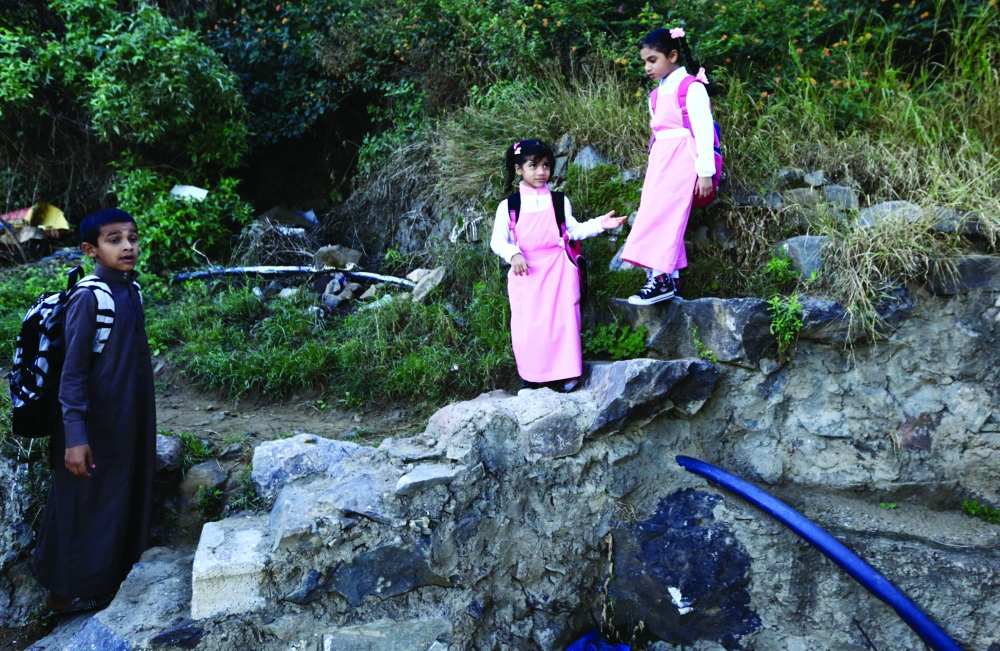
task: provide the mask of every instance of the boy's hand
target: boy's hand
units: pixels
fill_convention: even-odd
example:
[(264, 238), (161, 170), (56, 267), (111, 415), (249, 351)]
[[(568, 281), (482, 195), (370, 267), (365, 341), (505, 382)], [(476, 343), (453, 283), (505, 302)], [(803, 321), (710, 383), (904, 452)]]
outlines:
[(73, 475), (83, 478), (87, 478), (91, 476), (87, 470), (96, 467), (93, 461), (93, 457), (91, 449), (89, 445), (85, 444), (66, 448), (64, 462), (66, 467)]
[(714, 186), (712, 177), (699, 177), (695, 189), (695, 194), (700, 198), (705, 198), (711, 196)]
[(603, 230), (610, 230), (619, 227), (627, 220), (627, 216), (618, 217), (614, 217), (616, 211), (612, 211), (600, 217)]
[(527, 275), (529, 268), (527, 263), (522, 254), (518, 253), (511, 258), (511, 265), (515, 275)]

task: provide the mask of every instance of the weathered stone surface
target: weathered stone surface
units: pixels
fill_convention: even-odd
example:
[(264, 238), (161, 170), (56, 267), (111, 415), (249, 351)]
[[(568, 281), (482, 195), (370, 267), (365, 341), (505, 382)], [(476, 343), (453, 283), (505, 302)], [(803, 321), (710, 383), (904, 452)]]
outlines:
[(952, 208), (936, 206), (925, 209), (924, 214), (930, 217), (933, 221), (933, 227), (940, 232), (951, 233), (957, 232), (964, 235), (978, 235), (983, 233), (979, 216), (975, 213), (957, 210)]
[[(802, 302), (802, 326), (797, 337), (823, 342), (841, 344), (855, 342), (868, 335), (859, 322), (852, 323), (846, 310), (840, 303), (824, 299), (804, 298)], [(875, 307), (880, 320), (879, 332), (883, 333), (897, 327), (905, 317), (913, 311), (915, 305), (912, 295), (905, 287), (899, 286)]]
[(928, 274), (928, 288), (937, 295), (944, 295), (965, 294), (974, 290), (986, 290), (995, 291), (1000, 290), (1000, 258), (993, 256), (978, 255), (954, 259), (951, 264), (943, 263), (933, 266)]
[(586, 145), (574, 158), (573, 163), (580, 166), (586, 170), (590, 170), (594, 169), (600, 165), (608, 165), (606, 160), (592, 145)]
[(335, 571), (330, 584), (330, 589), (340, 594), (354, 607), (362, 606), (366, 596), (373, 595), (383, 599), (403, 594), (419, 587), (432, 585), (451, 588), (451, 583), (443, 577), (436, 575), (430, 567), (430, 541), (422, 538), (414, 548), (386, 546), (360, 554), (349, 564), (342, 565)]
[(346, 269), (350, 265), (359, 265), (363, 255), (360, 251), (335, 245), (321, 247), (314, 256), (314, 266), (317, 270), (331, 267), (341, 269)]
[(574, 140), (572, 132), (567, 132), (556, 142), (553, 149), (553, 153), (558, 157), (565, 156), (569, 156), (572, 154), (574, 147)]
[(0, 502), (0, 626), (18, 626), (25, 622), (29, 613), (36, 605), (29, 602), (38, 592), (29, 576), (24, 576), (25, 567), (19, 569), (14, 564), (25, 550), (29, 549), (32, 538), (31, 526), (25, 519), (29, 503), (27, 467), (15, 463), (4, 456), (0, 456), (0, 484), (4, 487), (3, 498)]
[[(48, 636), (28, 647), (33, 651), (131, 651), (160, 646), (154, 641), (161, 632), (174, 628), (185, 619), (190, 598), (192, 559), (190, 553), (158, 547), (147, 551), (132, 569), (111, 605), (102, 611), (67, 619)], [(174, 648), (191, 648), (178, 645)]]
[(579, 393), (571, 396), (560, 394), (546, 388), (534, 392), (503, 405), (505, 409), (517, 422), (529, 455), (553, 459), (572, 455), (579, 451), (582, 446), (589, 422), (588, 415), (580, 407), (580, 401), (588, 398)]
[(782, 199), (785, 204), (798, 205), (804, 207), (813, 207), (819, 204), (823, 196), (818, 192), (810, 188), (798, 188), (787, 190), (782, 193)]
[(366, 455), (372, 453), (370, 449), (351, 442), (331, 440), (310, 434), (301, 434), (288, 439), (264, 442), (254, 449), (252, 477), (258, 494), (267, 497), (273, 497), (284, 485), (302, 477), (334, 471), (341, 462), (347, 459)]
[(420, 278), (413, 290), (412, 299), (415, 302), (423, 302), (427, 297), (444, 279), (446, 271), (444, 267), (438, 267)]
[(701, 640), (717, 641), (727, 648), (737, 648), (743, 638), (759, 630), (762, 625), (760, 617), (751, 607), (750, 581), (752, 558), (729, 526), (716, 520), (712, 510), (723, 500), (719, 495), (687, 489), (663, 497), (651, 519), (630, 524), (614, 531), (615, 579), (610, 583), (609, 597), (614, 600), (615, 618), (624, 621), (643, 621), (650, 632), (659, 637), (675, 643), (689, 645)]
[(450, 484), (464, 468), (454, 468), (450, 465), (440, 464), (424, 464), (418, 466), (411, 472), (401, 477), (397, 482), (395, 488), (395, 495), (406, 495), (425, 490), (434, 486)]
[(802, 180), (811, 187), (816, 188), (825, 185), (827, 182), (826, 174), (824, 170), (818, 170), (807, 173), (802, 176)]
[(702, 360), (691, 359), (668, 361), (648, 359), (636, 359), (623, 362), (588, 364), (585, 373), (587, 377), (583, 389), (594, 395), (598, 411), (591, 427), (593, 433), (600, 433), (620, 427), (628, 420), (635, 421), (673, 406), (687, 413), (695, 413), (710, 396), (717, 377), (717, 372), (713, 364)]
[(181, 467), (183, 454), (183, 448), (180, 440), (175, 437), (156, 434), (156, 464), (155, 468), (157, 473), (166, 473), (178, 471)]
[(823, 268), (823, 253), (830, 243), (830, 238), (825, 236), (816, 236), (804, 235), (791, 238), (778, 243), (775, 247), (775, 255), (789, 258), (794, 269), (799, 272), (799, 276), (804, 279), (812, 279), (814, 272), (817, 276)]
[(782, 207), (784, 202), (780, 194), (776, 192), (769, 192), (762, 194), (758, 192), (751, 192), (744, 190), (738, 190), (733, 193), (733, 197), (737, 205), (761, 208), (768, 207), (774, 209), (778, 209)]
[(721, 361), (754, 368), (766, 350), (775, 343), (770, 330), (771, 318), (765, 301), (758, 299), (730, 299), (704, 298), (691, 301), (676, 299), (651, 306), (634, 306), (621, 299), (612, 300), (612, 306), (631, 327), (648, 327), (647, 346), (658, 358), (671, 359), (700, 356), (694, 341), (695, 337)]
[(805, 175), (806, 174), (804, 170), (797, 168), (783, 168), (778, 171), (777, 176), (780, 182), (787, 186), (793, 185), (802, 182)]
[(922, 213), (920, 207), (907, 201), (890, 201), (877, 204), (861, 210), (858, 214), (858, 224), (864, 227), (868, 227), (883, 223), (888, 220), (899, 221), (907, 223), (914, 223), (920, 221)]
[(431, 619), (400, 622), (384, 620), (367, 624), (339, 629), (324, 636), (323, 641), (323, 651), (431, 651), (435, 644), (443, 645), (441, 649), (446, 649), (452, 638), (452, 627), (449, 621), (441, 619)]
[(636, 268), (630, 263), (623, 260), (621, 256), (625, 245), (623, 244), (609, 263), (609, 271), (623, 271)]
[(823, 189), (826, 202), (841, 210), (856, 210), (859, 205), (858, 192), (845, 186), (835, 185), (827, 185)]
[(185, 475), (180, 487), (181, 493), (188, 502), (196, 499), (199, 489), (213, 490), (222, 486), (228, 478), (229, 473), (216, 459), (195, 465), (190, 468)]
[(193, 563), (191, 585), (191, 618), (196, 620), (219, 615), (230, 615), (256, 610), (267, 604), (261, 591), (267, 557), (267, 550), (270, 545), (267, 517), (251, 518), (231, 518), (218, 522), (211, 522), (204, 525)]

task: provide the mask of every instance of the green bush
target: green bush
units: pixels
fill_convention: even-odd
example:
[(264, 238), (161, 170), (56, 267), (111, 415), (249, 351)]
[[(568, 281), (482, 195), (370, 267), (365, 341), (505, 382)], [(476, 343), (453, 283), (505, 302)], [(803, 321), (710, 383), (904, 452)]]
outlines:
[(26, 128), (40, 128), (49, 116), (56, 120), (72, 115), (73, 121), (119, 151), (155, 147), (195, 163), (235, 167), (246, 148), (247, 129), (243, 117), (243, 105), (233, 76), (224, 66), (219, 56), (201, 42), (196, 32), (185, 29), (152, 6), (138, 3), (125, 10), (106, 0), (54, 0), (36, 13), (11, 12), (0, 18), (0, 54), (5, 65), (0, 66), (0, 116), (5, 132), (22, 137)]
[(173, 269), (204, 265), (207, 258), (215, 263), (227, 250), (229, 233), (249, 223), (253, 214), (252, 207), (238, 196), (235, 189), (239, 181), (229, 178), (222, 178), (216, 188), (208, 187), (209, 195), (202, 201), (176, 198), (168, 193), (174, 182), (150, 170), (134, 169), (123, 174), (114, 189), (121, 208), (133, 214), (140, 228), (140, 243), (146, 253), (142, 254), (143, 267), (154, 270)]
[(588, 356), (598, 359), (620, 360), (636, 358), (644, 355), (646, 350), (645, 341), (648, 331), (645, 326), (634, 329), (617, 321), (611, 324), (604, 324), (584, 331), (582, 335), (583, 349)]

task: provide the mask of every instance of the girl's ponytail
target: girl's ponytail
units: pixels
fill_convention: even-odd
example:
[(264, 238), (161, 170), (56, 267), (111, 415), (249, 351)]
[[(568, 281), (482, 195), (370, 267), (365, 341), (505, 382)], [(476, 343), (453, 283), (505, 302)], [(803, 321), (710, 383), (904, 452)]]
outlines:
[(515, 171), (515, 153), (520, 143), (515, 143), (506, 149), (505, 156), (505, 160), (506, 178), (503, 187), (504, 194), (507, 195), (511, 193), (516, 172)]

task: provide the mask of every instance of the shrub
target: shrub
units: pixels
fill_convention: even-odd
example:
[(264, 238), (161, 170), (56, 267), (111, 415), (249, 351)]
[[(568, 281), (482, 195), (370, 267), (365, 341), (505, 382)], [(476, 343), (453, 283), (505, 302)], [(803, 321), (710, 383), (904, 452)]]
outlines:
[(582, 334), (584, 352), (588, 355), (600, 359), (622, 360), (635, 358), (644, 355), (646, 350), (645, 341), (648, 331), (645, 326), (634, 329), (617, 321), (611, 324), (604, 324), (587, 330)]
[(210, 187), (208, 196), (202, 201), (176, 198), (168, 193), (173, 182), (150, 170), (136, 169), (123, 174), (115, 189), (120, 207), (132, 213), (140, 227), (140, 241), (146, 252), (142, 256), (144, 266), (153, 270), (172, 269), (205, 264), (207, 256), (221, 256), (227, 251), (229, 233), (249, 223), (252, 217), (252, 207), (240, 199), (235, 190), (237, 183), (235, 179), (223, 178), (215, 188)]

